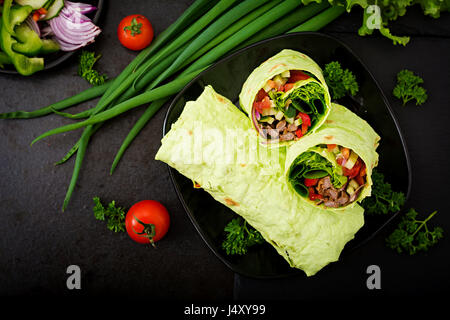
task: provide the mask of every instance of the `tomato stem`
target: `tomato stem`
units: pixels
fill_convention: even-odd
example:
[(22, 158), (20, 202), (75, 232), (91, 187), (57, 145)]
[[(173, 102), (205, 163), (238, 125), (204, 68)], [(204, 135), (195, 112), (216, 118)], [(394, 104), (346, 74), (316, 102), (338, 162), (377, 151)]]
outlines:
[(147, 224), (141, 221), (135, 216), (133, 216), (135, 220), (143, 226), (143, 230), (141, 232), (137, 232), (133, 227), (133, 232), (140, 236), (148, 238), (153, 247), (155, 247), (155, 245), (153, 239), (156, 233), (155, 229), (155, 225), (149, 223)]
[(141, 28), (143, 24), (142, 23), (138, 23), (136, 18), (133, 18), (131, 23), (132, 24), (125, 27), (124, 28), (125, 31), (128, 30), (131, 32), (131, 36), (135, 36), (137, 34), (141, 34)]

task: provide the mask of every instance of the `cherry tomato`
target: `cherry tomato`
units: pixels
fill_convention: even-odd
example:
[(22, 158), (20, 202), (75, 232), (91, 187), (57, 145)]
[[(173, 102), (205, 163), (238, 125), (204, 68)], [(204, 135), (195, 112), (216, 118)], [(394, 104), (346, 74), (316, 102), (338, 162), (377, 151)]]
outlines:
[(142, 15), (136, 14), (125, 17), (120, 23), (117, 30), (118, 34), (118, 38), (122, 45), (129, 49), (134, 50), (141, 50), (145, 48), (152, 42), (154, 34), (153, 28), (150, 22), (147, 18)]
[(146, 244), (151, 243), (152, 245), (159, 240), (164, 237), (168, 230), (170, 225), (170, 218), (167, 209), (159, 202), (152, 200), (143, 200), (133, 205), (127, 213), (125, 220), (125, 224), (128, 235), (136, 242)]

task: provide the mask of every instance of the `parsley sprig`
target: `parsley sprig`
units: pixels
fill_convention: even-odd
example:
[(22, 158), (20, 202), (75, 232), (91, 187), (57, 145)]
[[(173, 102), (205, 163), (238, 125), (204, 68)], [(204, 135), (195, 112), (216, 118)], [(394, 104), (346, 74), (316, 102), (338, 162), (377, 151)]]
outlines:
[(263, 243), (264, 239), (259, 232), (247, 224), (245, 220), (241, 218), (233, 218), (227, 225), (224, 230), (227, 234), (226, 239), (222, 244), (222, 248), (225, 250), (227, 255), (245, 255), (250, 247), (254, 245)]
[(430, 230), (427, 224), (429, 221), (438, 211), (435, 211), (429, 215), (425, 220), (417, 220), (418, 212), (411, 208), (402, 218), (396, 229), (386, 239), (386, 243), (388, 247), (395, 250), (399, 253), (406, 252), (412, 255), (420, 251), (427, 251), (432, 246), (436, 244), (443, 236), (443, 230), (440, 226)]
[(379, 214), (383, 214), (394, 213), (400, 211), (405, 202), (405, 197), (404, 193), (400, 192), (396, 192), (392, 190), (392, 185), (386, 182), (383, 174), (375, 170), (372, 173), (372, 180), (373, 184), (372, 189), (372, 193), (371, 197), (365, 198), (361, 203), (364, 208), (366, 213), (370, 215)]
[(79, 58), (78, 75), (90, 83), (91, 85), (96, 86), (104, 84), (107, 79), (107, 75), (102, 75), (96, 70), (94, 68), (95, 63), (101, 58), (101, 54), (96, 55), (95, 52), (88, 51), (86, 50), (82, 50)]
[[(387, 246), (399, 253), (406, 252), (412, 255), (419, 251), (426, 251), (432, 246), (436, 244), (443, 236), (443, 229), (437, 226), (432, 230), (429, 229), (427, 223), (438, 211), (431, 213), (426, 219), (422, 220), (417, 219), (418, 214), (416, 210), (411, 208), (404, 215), (394, 231), (385, 239)], [(361, 204), (364, 208), (366, 213), (370, 215), (375, 215), (393, 213), (400, 211), (405, 202), (405, 195), (401, 192), (396, 192), (392, 190), (391, 184), (386, 182), (383, 174), (374, 170), (372, 174), (373, 185), (372, 190), (372, 195), (364, 199)]]
[(351, 71), (347, 69), (343, 69), (340, 63), (336, 61), (333, 61), (325, 65), (324, 72), (324, 77), (326, 82), (329, 87), (331, 94), (332, 99), (339, 99), (343, 97), (347, 94), (355, 96), (359, 90), (359, 86), (354, 75)]
[(406, 69), (400, 71), (397, 75), (397, 83), (393, 90), (393, 95), (402, 101), (404, 106), (410, 101), (415, 100), (416, 105), (422, 105), (426, 101), (428, 97), (425, 89), (421, 85), (425, 81), (419, 76), (414, 74), (412, 71)]
[(115, 232), (125, 232), (125, 218), (126, 214), (123, 208), (117, 207), (114, 200), (110, 202), (106, 208), (103, 206), (99, 197), (94, 197), (93, 200), (95, 204), (93, 209), (95, 218), (99, 220), (105, 221), (106, 219), (108, 229)]

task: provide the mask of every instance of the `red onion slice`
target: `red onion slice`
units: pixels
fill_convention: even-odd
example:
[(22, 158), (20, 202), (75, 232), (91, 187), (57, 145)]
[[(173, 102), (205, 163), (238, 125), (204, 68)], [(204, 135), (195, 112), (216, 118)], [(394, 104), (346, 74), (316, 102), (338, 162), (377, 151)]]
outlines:
[(72, 51), (85, 46), (95, 41), (95, 38), (101, 33), (101, 29), (97, 26), (87, 17), (83, 14), (90, 5), (80, 4), (75, 4), (66, 0), (65, 6), (57, 17), (49, 20), (49, 24), (62, 51)]
[(65, 0), (65, 6), (68, 8), (70, 8), (78, 11), (83, 14), (87, 14), (96, 10), (97, 10), (97, 7), (94, 6), (89, 4), (81, 3), (77, 3)]

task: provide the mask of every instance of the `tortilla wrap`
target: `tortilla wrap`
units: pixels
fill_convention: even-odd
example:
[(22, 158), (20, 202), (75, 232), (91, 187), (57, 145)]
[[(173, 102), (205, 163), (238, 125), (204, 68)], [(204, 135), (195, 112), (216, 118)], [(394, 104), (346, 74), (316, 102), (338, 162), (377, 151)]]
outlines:
[(241, 107), (247, 114), (252, 121), (253, 127), (260, 134), (262, 142), (277, 145), (289, 145), (294, 141), (283, 141), (276, 139), (267, 139), (267, 135), (263, 133), (258, 127), (257, 122), (257, 117), (254, 105), (255, 100), (258, 93), (266, 84), (269, 80), (286, 71), (298, 70), (309, 73), (313, 77), (296, 82), (293, 88), (284, 93), (281, 99), (286, 101), (302, 88), (316, 82), (323, 90), (323, 106), (317, 112), (305, 111), (312, 117), (313, 112), (315, 115), (311, 126), (308, 131), (307, 135), (314, 133), (325, 121), (332, 107), (331, 102), (330, 94), (321, 69), (317, 63), (308, 56), (300, 52), (288, 49), (284, 49), (264, 62), (253, 71), (246, 80), (239, 95), (239, 99)]
[[(353, 150), (366, 165), (367, 173), (365, 186), (361, 190), (356, 200), (346, 206), (351, 206), (367, 197), (371, 195), (372, 184), (372, 180), (371, 176), (373, 168), (377, 166), (378, 162), (378, 153), (375, 151), (379, 143), (380, 137), (367, 122), (343, 106), (333, 103), (333, 108), (324, 125), (319, 128), (314, 134), (308, 136), (289, 146), (287, 151), (285, 167), (288, 186), (296, 190), (296, 193), (309, 203), (314, 204), (314, 201), (309, 200), (308, 195), (302, 194), (301, 190), (295, 187), (290, 175), (296, 167), (302, 165), (297, 163), (303, 153), (308, 152), (316, 152), (320, 154), (334, 167), (341, 168), (334, 159), (334, 155), (330, 160), (329, 154), (333, 154), (325, 148), (317, 149), (318, 145), (335, 144)], [(328, 208), (322, 205), (323, 209), (332, 210), (340, 210), (344, 207), (336, 208)]]
[(315, 274), (330, 262), (337, 261), (345, 245), (364, 224), (363, 209), (359, 205), (340, 211), (323, 210), (308, 204), (291, 189), (286, 181), (284, 164), (286, 148), (270, 148), (260, 143), (249, 119), (227, 99), (215, 92), (211, 86), (207, 86), (199, 98), (195, 101), (187, 102), (181, 115), (162, 140), (162, 144), (155, 158), (166, 163), (188, 178), (194, 181), (216, 200), (229, 208), (242, 217), (263, 236), (291, 266), (303, 270), (308, 277)]

